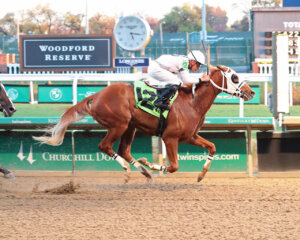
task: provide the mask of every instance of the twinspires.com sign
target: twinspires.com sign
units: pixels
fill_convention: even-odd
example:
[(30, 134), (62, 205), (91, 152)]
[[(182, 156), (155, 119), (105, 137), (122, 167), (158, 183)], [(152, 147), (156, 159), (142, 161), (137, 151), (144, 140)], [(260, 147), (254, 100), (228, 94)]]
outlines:
[(96, 71), (111, 70), (114, 68), (115, 48), (115, 43), (112, 35), (22, 35), (20, 38), (20, 61), (21, 71), (48, 71), (89, 70)]

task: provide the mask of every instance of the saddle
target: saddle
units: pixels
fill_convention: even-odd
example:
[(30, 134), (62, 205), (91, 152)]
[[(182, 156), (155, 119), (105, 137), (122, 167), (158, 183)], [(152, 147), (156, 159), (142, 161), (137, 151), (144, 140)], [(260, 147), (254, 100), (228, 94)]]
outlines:
[[(169, 109), (161, 109), (155, 106), (154, 103), (157, 98), (157, 95), (165, 88), (159, 88), (151, 85), (147, 82), (142, 80), (138, 81), (134, 81), (134, 88), (135, 98), (136, 102), (135, 107), (140, 109), (158, 118), (159, 118), (159, 122), (156, 136), (161, 136), (163, 132), (166, 127), (166, 121), (169, 111)], [(171, 107), (176, 98), (178, 94), (177, 92), (174, 97), (170, 100), (170, 107)]]

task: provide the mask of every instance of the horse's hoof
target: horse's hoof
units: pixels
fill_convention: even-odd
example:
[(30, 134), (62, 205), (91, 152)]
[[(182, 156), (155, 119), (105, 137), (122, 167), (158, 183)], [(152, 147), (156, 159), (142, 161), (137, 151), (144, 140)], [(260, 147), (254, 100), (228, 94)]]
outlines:
[(200, 182), (203, 178), (199, 173), (198, 177), (197, 182)]
[(139, 166), (138, 168), (141, 173), (148, 179), (152, 179), (152, 177), (148, 171), (147, 170), (147, 169), (142, 166)]
[(149, 162), (148, 164), (147, 158), (143, 157), (138, 159), (137, 158), (137, 162), (138, 162), (143, 165), (148, 166)]
[(124, 161), (124, 162), (125, 167), (122, 168), (126, 171), (130, 171), (130, 164), (126, 161)]
[(11, 179), (15, 179), (15, 175), (12, 173), (8, 173), (4, 175), (4, 178)]

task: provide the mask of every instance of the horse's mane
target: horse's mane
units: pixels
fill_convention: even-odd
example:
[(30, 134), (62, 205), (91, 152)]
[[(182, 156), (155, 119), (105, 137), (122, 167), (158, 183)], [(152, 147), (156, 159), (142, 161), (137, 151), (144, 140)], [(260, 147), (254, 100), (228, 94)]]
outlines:
[[(187, 93), (187, 94), (192, 92), (192, 88), (193, 84), (185, 84), (187, 85), (181, 86), (179, 90), (185, 92), (183, 93)], [(222, 67), (224, 66), (215, 66), (217, 67), (210, 65), (209, 64), (210, 69), (210, 73), (209, 74), (211, 78), (215, 73), (216, 71), (223, 70)], [(196, 91), (199, 87), (203, 86), (203, 83), (199, 84), (200, 83), (196, 84)]]

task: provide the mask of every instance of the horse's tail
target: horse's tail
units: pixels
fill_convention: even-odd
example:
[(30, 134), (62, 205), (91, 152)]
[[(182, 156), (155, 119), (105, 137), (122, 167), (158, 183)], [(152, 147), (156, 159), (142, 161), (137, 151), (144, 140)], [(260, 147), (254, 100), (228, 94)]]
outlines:
[(93, 99), (94, 95), (91, 95), (68, 109), (66, 111), (62, 116), (60, 120), (57, 124), (52, 127), (45, 129), (46, 133), (44, 136), (36, 137), (34, 135), (33, 139), (38, 141), (43, 144), (45, 143), (51, 145), (55, 146), (60, 145), (62, 144), (67, 127), (72, 123), (78, 121), (82, 119), (87, 115), (91, 115), (91, 113), (90, 104)]

